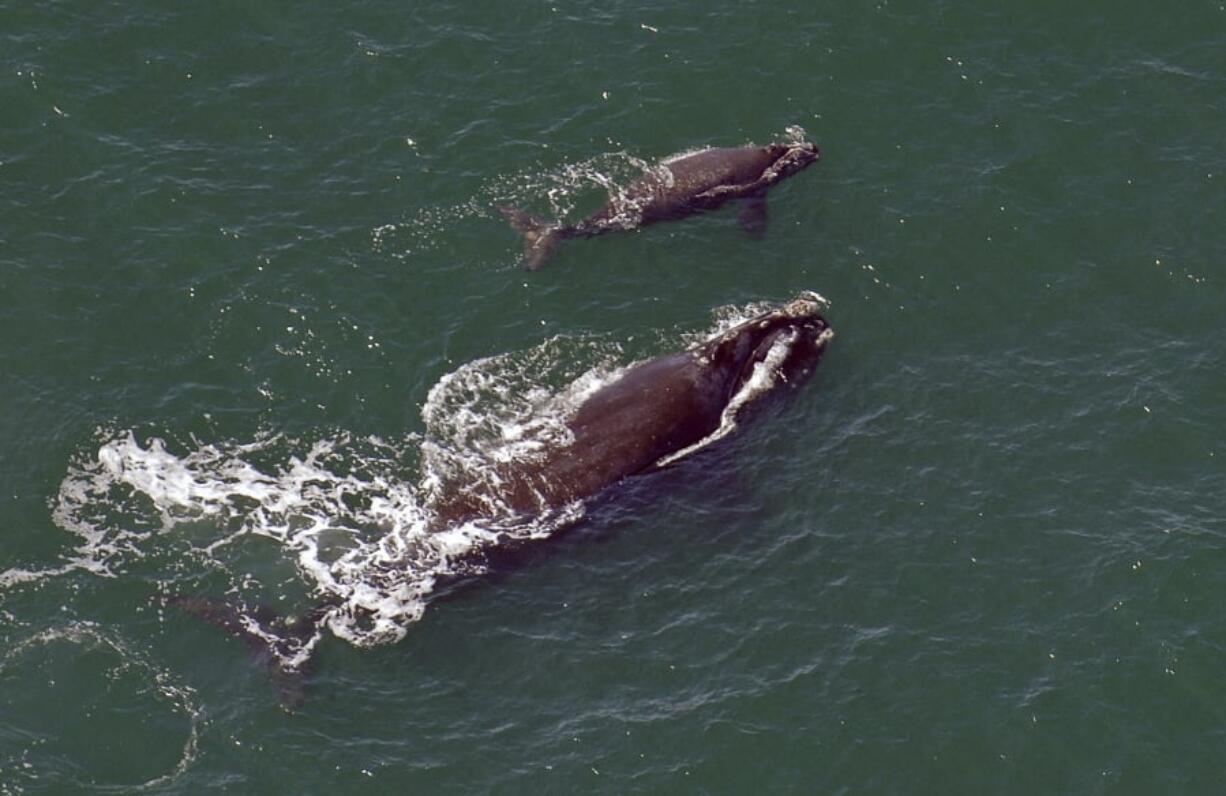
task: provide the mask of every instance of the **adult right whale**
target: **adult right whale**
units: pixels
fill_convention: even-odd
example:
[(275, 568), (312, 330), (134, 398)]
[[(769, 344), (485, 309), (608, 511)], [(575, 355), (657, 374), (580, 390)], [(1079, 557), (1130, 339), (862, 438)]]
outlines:
[[(742, 409), (766, 396), (798, 386), (813, 372), (834, 334), (822, 314), (825, 302), (815, 293), (805, 292), (791, 301), (765, 311), (684, 351), (669, 353), (634, 364), (565, 412), (565, 439), (545, 438), (535, 454), (508, 459), (493, 457), (477, 470), (439, 479), (427, 492), (425, 506), (431, 534), (442, 534), (468, 524), (494, 530), (590, 500), (629, 478), (655, 471), (735, 431)], [(286, 709), (293, 710), (303, 702), (312, 646), (333, 613), (347, 610), (340, 600), (327, 599), (302, 617), (283, 617), (265, 606), (244, 606), (202, 596), (186, 595), (169, 598), (168, 602), (238, 638), (270, 670)], [(521, 543), (490, 534), (494, 548), (473, 550), (477, 558), (504, 552)]]
[(816, 145), (807, 141), (732, 148), (712, 148), (664, 159), (591, 215), (572, 225), (549, 221), (505, 204), (498, 208), (514, 229), (522, 234), (525, 266), (530, 270), (537, 270), (545, 263), (561, 240), (636, 228), (661, 221), (677, 219), (714, 209), (732, 200), (742, 200), (744, 204), (738, 215), (742, 226), (752, 233), (762, 233), (766, 222), (765, 194), (768, 188), (817, 161), (820, 153)]

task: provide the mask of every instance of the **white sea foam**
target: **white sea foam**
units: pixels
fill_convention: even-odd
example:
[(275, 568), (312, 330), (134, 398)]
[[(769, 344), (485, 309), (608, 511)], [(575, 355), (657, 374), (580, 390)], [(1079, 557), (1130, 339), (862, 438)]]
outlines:
[(804, 127), (797, 124), (786, 126), (782, 137), (783, 143), (794, 144), (799, 144), (805, 142), (808, 138), (808, 134)]

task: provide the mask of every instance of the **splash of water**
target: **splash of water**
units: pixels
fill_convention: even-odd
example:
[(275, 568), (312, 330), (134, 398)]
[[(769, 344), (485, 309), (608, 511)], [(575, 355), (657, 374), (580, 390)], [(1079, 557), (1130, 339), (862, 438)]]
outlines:
[[(274, 586), (244, 568), (244, 542), (255, 537), (274, 541), (316, 599), (331, 606), (323, 622), (335, 634), (361, 647), (398, 640), (420, 616), (439, 578), (481, 572), (480, 551), (511, 538), (540, 538), (577, 519), (582, 507), (572, 506), (539, 517), (521, 518), (506, 508), (491, 504), (488, 520), (447, 528), (436, 528), (428, 508), (431, 493), (443, 482), (479, 483), (494, 472), (491, 462), (529, 458), (547, 446), (567, 444), (566, 418), (586, 397), (618, 372), (619, 347), (593, 340), (554, 338), (535, 348), (471, 362), (442, 378), (429, 394), (422, 413), (427, 433), (394, 440), (337, 433), (308, 440), (273, 434), (242, 442), (177, 443), (153, 436), (142, 439), (132, 430), (100, 430), (98, 447), (75, 456), (51, 506), (55, 524), (78, 537), (73, 551), (57, 566), (43, 570), (15, 569), (0, 573), (0, 589), (81, 570), (112, 578), (159, 551), (195, 562), (197, 573), (220, 572), (230, 581), (229, 599), (260, 603)], [(306, 658), (319, 636), (308, 640), (296, 654)], [(263, 633), (253, 620), (249, 631)]]

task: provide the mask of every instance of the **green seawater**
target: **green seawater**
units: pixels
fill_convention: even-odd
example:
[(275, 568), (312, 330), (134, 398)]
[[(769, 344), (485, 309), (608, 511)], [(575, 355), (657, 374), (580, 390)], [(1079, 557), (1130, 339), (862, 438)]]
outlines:
[[(1139, 793), (1220, 793), (1226, 740), (1226, 7), (1218, 0), (1178, 3), (705, 2), (123, 3), (0, 1), (0, 793)], [(837, 336), (811, 382), (750, 418), (733, 438), (601, 497), (574, 531), (541, 544), (519, 565), (435, 599), (399, 643), (357, 646), (329, 634), (319, 643), (306, 703), (292, 714), (239, 642), (163, 604), (167, 595), (259, 596), (292, 613), (312, 604), (293, 536), (333, 505), (340, 548), (388, 533), (398, 490), (419, 480), (433, 387), (473, 362), (518, 362), (521, 392), (538, 370), (560, 385), (607, 356), (627, 360), (678, 350), (723, 314), (804, 291), (821, 292)], [(822, 161), (771, 190), (769, 230), (759, 240), (739, 230), (732, 210), (563, 245), (544, 271), (526, 273), (497, 203), (582, 214), (600, 203), (607, 178), (683, 150), (777, 140), (796, 125), (822, 148)], [(382, 501), (391, 501), (387, 522), (346, 523)], [(312, 510), (265, 512), (288, 493)], [(143, 492), (113, 474), (150, 477)], [(194, 497), (166, 504), (157, 487)]]

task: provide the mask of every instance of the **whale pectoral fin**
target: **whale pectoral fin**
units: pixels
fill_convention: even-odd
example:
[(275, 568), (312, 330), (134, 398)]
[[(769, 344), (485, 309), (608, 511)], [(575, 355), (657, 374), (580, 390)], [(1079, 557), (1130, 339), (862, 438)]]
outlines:
[(767, 222), (767, 204), (765, 195), (755, 195), (741, 200), (737, 215), (740, 226), (748, 233), (757, 237), (762, 236), (766, 230)]

